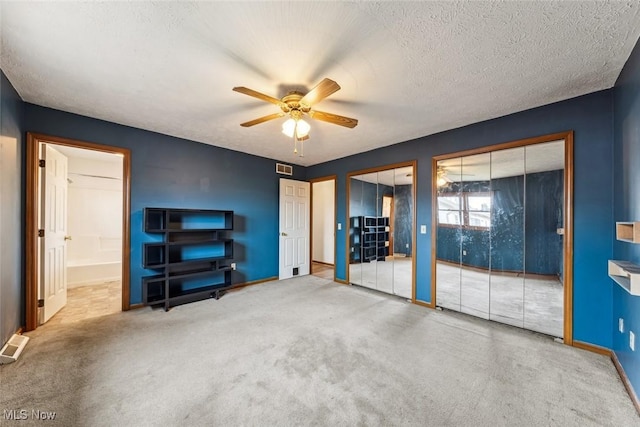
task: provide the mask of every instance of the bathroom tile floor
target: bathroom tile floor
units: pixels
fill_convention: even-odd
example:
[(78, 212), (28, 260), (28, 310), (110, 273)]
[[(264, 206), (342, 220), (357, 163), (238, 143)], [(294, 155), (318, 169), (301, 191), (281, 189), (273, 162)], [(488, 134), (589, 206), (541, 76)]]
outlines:
[(120, 281), (113, 281), (102, 284), (76, 287), (68, 289), (67, 294), (67, 305), (51, 318), (47, 324), (66, 324), (114, 313), (121, 311), (121, 300), (122, 290)]

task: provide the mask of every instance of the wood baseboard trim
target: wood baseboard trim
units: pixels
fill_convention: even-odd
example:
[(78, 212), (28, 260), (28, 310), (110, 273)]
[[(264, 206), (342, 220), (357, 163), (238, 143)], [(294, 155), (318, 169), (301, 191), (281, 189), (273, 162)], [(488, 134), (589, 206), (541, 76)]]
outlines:
[(603, 347), (583, 342), (573, 340), (572, 346), (580, 349), (611, 357), (612, 353), (610, 349)]
[(334, 282), (339, 283), (345, 285), (349, 285), (349, 281), (348, 283), (347, 281), (342, 279), (334, 278)]
[(582, 349), (609, 357), (614, 365), (623, 384), (639, 416), (640, 416), (640, 401), (623, 368), (619, 361), (615, 352), (610, 349), (591, 344), (578, 341), (573, 341), (573, 347)]
[(256, 280), (254, 281), (250, 281), (233, 285), (234, 286), (228, 290), (232, 291), (246, 287), (272, 281), (278, 280), (278, 276), (272, 276), (274, 277), (270, 277), (263, 279)]
[(140, 309), (145, 307), (147, 306), (143, 303), (136, 303), (138, 304), (133, 304), (129, 305), (129, 309), (124, 311), (136, 310), (134, 309)]
[(611, 350), (611, 359), (620, 377), (623, 384), (637, 411), (640, 417), (640, 401), (628, 378), (624, 369), (620, 363), (615, 352)]
[(321, 261), (312, 260), (312, 263), (315, 263), (324, 265), (332, 267), (334, 267), (334, 265), (333, 263), (329, 263)]

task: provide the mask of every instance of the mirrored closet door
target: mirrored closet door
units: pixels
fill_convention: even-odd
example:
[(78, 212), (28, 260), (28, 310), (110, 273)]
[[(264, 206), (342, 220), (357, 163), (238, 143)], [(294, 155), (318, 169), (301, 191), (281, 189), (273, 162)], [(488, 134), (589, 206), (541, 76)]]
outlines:
[(348, 196), (349, 234), (348, 247), (349, 283), (412, 299), (414, 270), (413, 260), (414, 228), (414, 164), (376, 170), (365, 173), (353, 173), (348, 175)]
[(441, 156), (434, 159), (434, 226), (436, 242), (434, 261), (436, 297), (436, 305), (480, 317), (560, 337), (564, 335), (564, 298), (566, 281), (563, 275), (565, 259), (565, 139), (521, 145), (511, 144), (506, 148), (459, 156)]

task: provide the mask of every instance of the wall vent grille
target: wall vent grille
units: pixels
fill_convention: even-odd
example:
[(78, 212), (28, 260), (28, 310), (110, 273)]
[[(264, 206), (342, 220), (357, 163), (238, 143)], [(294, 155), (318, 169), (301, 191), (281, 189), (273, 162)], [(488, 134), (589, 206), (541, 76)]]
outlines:
[(290, 165), (283, 164), (279, 163), (276, 163), (276, 172), (279, 174), (287, 175), (291, 176), (293, 173), (293, 167)]
[(0, 364), (5, 364), (13, 362), (17, 360), (27, 343), (30, 338), (22, 335), (14, 334), (4, 346), (0, 351)]

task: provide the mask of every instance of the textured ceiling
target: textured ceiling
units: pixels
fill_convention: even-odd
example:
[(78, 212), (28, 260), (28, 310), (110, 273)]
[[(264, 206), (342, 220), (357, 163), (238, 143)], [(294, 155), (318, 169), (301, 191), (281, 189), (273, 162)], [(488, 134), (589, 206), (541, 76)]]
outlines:
[[(525, 2), (162, 2), (0, 2), (2, 38), (0, 66), (25, 101), (49, 107), (302, 165), (311, 165), (611, 87), (640, 35), (640, 2), (545, 1)], [(351, 129), (311, 120), (311, 138), (305, 145), (304, 158), (294, 156), (292, 141), (279, 132), (283, 118), (245, 129), (239, 123), (279, 111), (276, 106), (232, 91), (233, 86), (244, 86), (280, 98), (287, 87), (311, 88), (326, 76), (338, 82), (343, 88), (319, 104), (317, 109), (360, 119), (357, 128)]]

